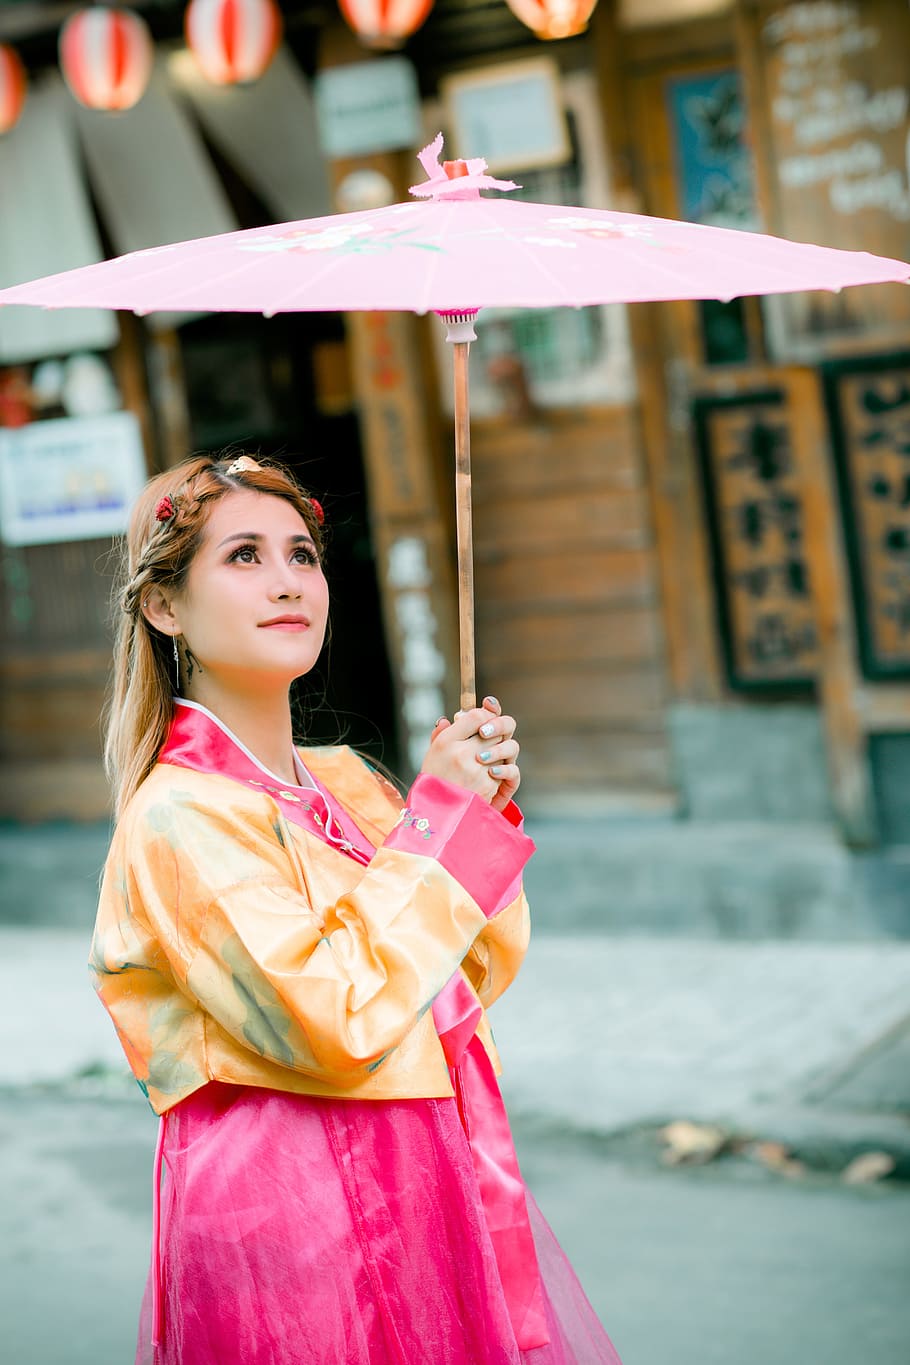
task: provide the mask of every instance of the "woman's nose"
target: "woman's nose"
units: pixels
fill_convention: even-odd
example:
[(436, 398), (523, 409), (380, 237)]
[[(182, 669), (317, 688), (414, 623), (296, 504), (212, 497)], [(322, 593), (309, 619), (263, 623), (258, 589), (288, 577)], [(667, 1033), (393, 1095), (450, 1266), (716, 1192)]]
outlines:
[(293, 599), (299, 599), (302, 595), (299, 581), (291, 567), (283, 567), (276, 570), (270, 595), (274, 600)]

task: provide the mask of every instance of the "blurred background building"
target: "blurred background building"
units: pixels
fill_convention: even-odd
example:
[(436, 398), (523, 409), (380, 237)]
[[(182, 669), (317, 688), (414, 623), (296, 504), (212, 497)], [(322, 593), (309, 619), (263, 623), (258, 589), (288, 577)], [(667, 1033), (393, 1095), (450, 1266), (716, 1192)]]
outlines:
[[(521, 717), (526, 805), (559, 817), (677, 817), (705, 826), (736, 822), (780, 834), (825, 829), (850, 848), (910, 845), (910, 290), (885, 286), (755, 300), (481, 314), (472, 360), (479, 683)], [(420, 175), (413, 152), (443, 128), (448, 156), (482, 155), (533, 199), (723, 224), (905, 259), (910, 253), (910, 13), (904, 0), (600, 0), (582, 32), (553, 40), (537, 35), (573, 8), (547, 0), (436, 0), (415, 32), (397, 43), (376, 32), (387, 6), (348, 7), (373, 41), (356, 36), (332, 0), (283, 0), (284, 41), (262, 75), (247, 83), (212, 84), (185, 45), (183, 0), (135, 0), (155, 47), (146, 93), (124, 113), (84, 108), (64, 85), (57, 55), (60, 27), (80, 5), (22, 1), (0, 5), (0, 41), (16, 51), (28, 78), (22, 113), (0, 138), (0, 285), (190, 237), (395, 201)], [(407, 772), (438, 715), (456, 705), (449, 371), (437, 320), (406, 315), (134, 316), (22, 310), (0, 312), (0, 467), (4, 652), (0, 669), (0, 815), (12, 820), (105, 818), (98, 724), (109, 660), (112, 530), (136, 478), (201, 449), (239, 448), (278, 455), (293, 465), (329, 511), (334, 614), (330, 680), (310, 681), (299, 700), (314, 740), (347, 736)], [(899, 857), (888, 873), (902, 897), (909, 888)]]

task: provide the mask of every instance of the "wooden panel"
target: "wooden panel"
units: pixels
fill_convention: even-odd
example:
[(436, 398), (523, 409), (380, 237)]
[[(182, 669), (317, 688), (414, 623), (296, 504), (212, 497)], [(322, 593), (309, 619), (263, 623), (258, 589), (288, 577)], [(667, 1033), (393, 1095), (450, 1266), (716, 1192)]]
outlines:
[(847, 361), (826, 367), (826, 381), (853, 579), (853, 592), (863, 670), (869, 678), (910, 677), (910, 355)]
[(56, 757), (42, 762), (33, 758), (20, 763), (4, 763), (0, 783), (0, 819), (27, 822), (59, 819), (95, 822), (110, 816), (110, 798), (108, 786), (100, 759), (72, 759)]
[(643, 486), (643, 474), (634, 423), (625, 408), (562, 419), (552, 413), (538, 418), (533, 425), (500, 426), (492, 423), (475, 422), (472, 429), (472, 456), (475, 488), (480, 498), (519, 491), (552, 494), (590, 489), (634, 488)]
[(582, 788), (592, 799), (622, 792), (671, 808), (668, 747), (663, 729), (664, 667), (653, 539), (637, 425), (630, 409), (539, 414), (534, 423), (475, 423), (472, 437), (475, 499), (475, 565), (478, 638), (483, 690), (493, 692), (518, 716), (529, 792), (547, 790), (551, 802)]
[(477, 559), (482, 561), (489, 551), (526, 550), (535, 546), (544, 552), (560, 548), (642, 548), (651, 541), (647, 507), (641, 490), (616, 490), (608, 492), (595, 488), (581, 496), (576, 492), (562, 492), (543, 498), (538, 494), (511, 497), (505, 509), (501, 500), (479, 496), (475, 499), (474, 522)]
[(670, 761), (665, 737), (662, 731), (655, 733), (636, 733), (593, 730), (556, 736), (543, 733), (531, 735), (522, 747), (522, 769), (527, 781), (539, 790), (546, 784), (572, 786), (578, 783), (666, 788), (671, 785)]
[(793, 442), (805, 496), (806, 549), (821, 652), (819, 677), (832, 797), (845, 837), (851, 843), (860, 846), (876, 841), (876, 824), (861, 709), (854, 626), (849, 597), (848, 576), (818, 375), (810, 369), (790, 369), (786, 381), (793, 421)]
[(529, 670), (522, 676), (512, 676), (505, 686), (499, 687), (500, 679), (492, 672), (485, 679), (485, 689), (501, 697), (520, 720), (523, 734), (552, 733), (561, 736), (583, 727), (601, 726), (605, 730), (621, 724), (637, 724), (653, 731), (662, 723), (664, 697), (660, 679), (653, 669), (635, 668), (619, 671), (602, 667), (596, 670), (571, 668), (547, 673)]
[[(740, 51), (750, 87), (751, 110), (767, 229), (788, 238), (900, 258), (906, 257), (910, 192), (907, 185), (906, 142), (910, 129), (906, 91), (910, 70), (910, 12), (904, 0), (863, 0), (862, 4), (807, 4), (764, 0), (752, 10), (741, 9)], [(873, 286), (832, 295), (813, 292), (775, 298), (771, 310), (776, 354), (816, 357), (829, 340), (878, 332), (881, 342), (910, 323), (910, 293), (892, 286)]]
[(110, 599), (114, 565), (113, 541), (106, 538), (41, 545), (4, 547), (2, 581), (5, 651), (9, 655), (35, 656), (102, 644), (109, 639)]
[(520, 616), (501, 605), (487, 607), (478, 617), (478, 637), (482, 656), (495, 667), (498, 674), (508, 677), (520, 670), (595, 662), (630, 663), (658, 662), (662, 656), (662, 640), (658, 616), (653, 608), (643, 607), (626, 610), (599, 609), (554, 612), (550, 611)]
[[(728, 55), (731, 43), (730, 18), (728, 13), (702, 15), (694, 20), (684, 14), (676, 25), (670, 22), (623, 30), (624, 52), (627, 61), (641, 66), (671, 62), (676, 63), (701, 61), (715, 53), (722, 57)], [(608, 5), (599, 5), (592, 24), (608, 9)]]
[(39, 656), (31, 655), (11, 655), (0, 660), (0, 687), (31, 686), (50, 686), (60, 680), (67, 684), (77, 681), (87, 680), (94, 685), (103, 686), (111, 667), (111, 651), (109, 645), (101, 649), (77, 649)]
[(2, 736), (0, 734), (0, 751), (4, 759), (51, 758), (55, 756), (97, 756), (100, 762), (101, 747), (100, 720), (103, 698), (103, 685), (61, 684), (51, 689), (33, 686), (27, 690), (7, 689), (4, 696)]
[(574, 608), (596, 604), (653, 602), (655, 597), (653, 556), (647, 550), (581, 552), (515, 555), (500, 560), (478, 563), (476, 570), (477, 599), (507, 602), (514, 611), (533, 611), (556, 606)]

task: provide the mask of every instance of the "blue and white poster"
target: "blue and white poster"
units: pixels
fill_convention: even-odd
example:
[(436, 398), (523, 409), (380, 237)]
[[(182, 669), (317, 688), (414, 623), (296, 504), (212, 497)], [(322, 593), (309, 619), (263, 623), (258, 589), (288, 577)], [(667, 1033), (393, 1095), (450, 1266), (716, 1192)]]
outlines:
[(666, 86), (680, 215), (687, 221), (740, 229), (757, 227), (752, 158), (746, 139), (745, 109), (739, 75), (733, 69), (668, 80)]

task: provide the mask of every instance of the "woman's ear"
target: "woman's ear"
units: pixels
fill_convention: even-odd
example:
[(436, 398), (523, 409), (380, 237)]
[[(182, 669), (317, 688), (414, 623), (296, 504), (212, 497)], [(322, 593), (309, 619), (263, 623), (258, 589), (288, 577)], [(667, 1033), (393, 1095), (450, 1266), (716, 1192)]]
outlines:
[(142, 612), (146, 620), (156, 629), (163, 634), (174, 636), (181, 633), (173, 600), (166, 596), (160, 587), (156, 586), (150, 589), (142, 602)]

